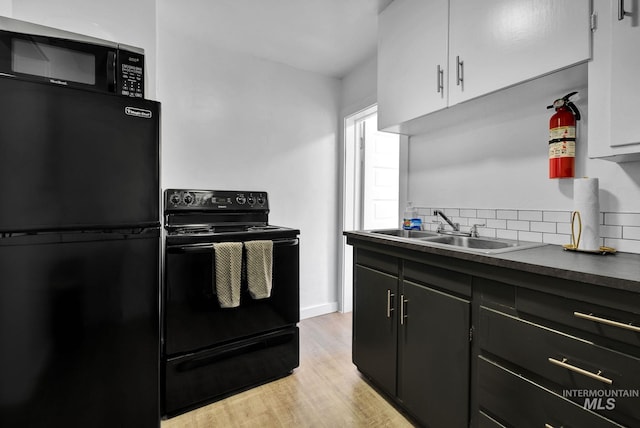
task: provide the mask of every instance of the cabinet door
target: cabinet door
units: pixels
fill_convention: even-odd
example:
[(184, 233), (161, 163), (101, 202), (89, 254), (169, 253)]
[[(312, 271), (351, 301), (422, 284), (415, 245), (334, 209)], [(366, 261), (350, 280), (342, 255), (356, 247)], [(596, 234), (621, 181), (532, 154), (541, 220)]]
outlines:
[(431, 427), (468, 427), (469, 370), (470, 348), (469, 338), (470, 318), (470, 302), (430, 288), (407, 281), (403, 281), (403, 293), (398, 305), (405, 305), (401, 312), (401, 336), (398, 396), (409, 411), (425, 425)]
[[(640, 91), (640, 50), (637, 46), (640, 42), (640, 27), (637, 22), (638, 9), (635, 10), (635, 18), (630, 16), (618, 21), (614, 21), (612, 26), (611, 65), (611, 145), (615, 147), (640, 143), (640, 126), (638, 122), (640, 115), (640, 105), (638, 98)], [(616, 12), (619, 6), (619, 2), (610, 2), (615, 4)], [(631, 7), (633, 2), (626, 2), (627, 8)]]
[(397, 297), (398, 278), (360, 265), (356, 265), (354, 284), (353, 333), (353, 347), (352, 351), (353, 361), (360, 371), (368, 376), (388, 393), (392, 395), (396, 394), (397, 336), (397, 317), (393, 306)]
[[(446, 107), (447, 99), (445, 92), (447, 84), (446, 80), (448, 23), (448, 0), (395, 0), (379, 15), (378, 66), (378, 120), (380, 129), (384, 129)], [(442, 76), (437, 72), (442, 69)]]
[[(640, 52), (637, 47), (640, 40), (640, 26), (633, 22), (638, 17), (625, 16), (623, 20), (618, 20), (619, 1), (611, 0), (594, 0), (594, 11), (597, 17), (597, 26), (594, 33), (593, 50), (593, 60), (589, 64), (589, 157), (607, 157), (620, 161), (640, 159), (640, 125), (637, 119), (640, 115), (640, 105), (637, 101), (637, 95), (640, 91), (640, 81), (637, 77), (640, 72)], [(623, 2), (629, 10), (632, 6), (632, 2)]]
[(449, 106), (473, 98), (588, 60), (590, 56), (590, 2), (586, 0), (489, 0), (485, 1), (463, 0), (450, 0)]

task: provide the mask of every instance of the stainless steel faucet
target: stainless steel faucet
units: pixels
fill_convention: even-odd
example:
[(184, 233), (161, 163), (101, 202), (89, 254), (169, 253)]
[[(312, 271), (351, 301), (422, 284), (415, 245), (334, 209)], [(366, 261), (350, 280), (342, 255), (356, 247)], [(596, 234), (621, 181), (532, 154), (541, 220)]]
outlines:
[[(434, 210), (433, 215), (438, 216), (438, 215), (442, 217), (453, 229), (456, 233), (460, 231), (460, 227), (459, 223), (454, 223), (440, 210)], [(444, 224), (443, 226), (441, 222), (438, 228), (439, 233), (444, 231)]]
[(440, 210), (434, 210), (433, 215), (442, 217), (448, 224), (452, 227), (453, 231), (445, 231), (443, 222), (439, 222), (437, 232), (440, 233), (459, 235), (474, 237), (480, 237), (477, 229), (479, 227), (485, 226), (485, 224), (473, 224), (470, 228), (469, 232), (462, 232), (460, 229), (460, 224), (452, 221)]

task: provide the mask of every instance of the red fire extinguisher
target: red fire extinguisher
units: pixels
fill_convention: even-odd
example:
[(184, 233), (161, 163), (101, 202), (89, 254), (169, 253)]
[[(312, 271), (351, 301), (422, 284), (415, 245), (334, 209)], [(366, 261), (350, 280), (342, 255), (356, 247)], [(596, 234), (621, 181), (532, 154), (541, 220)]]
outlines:
[(575, 155), (576, 133), (576, 121), (581, 119), (580, 113), (574, 103), (568, 99), (578, 92), (572, 92), (559, 99), (555, 100), (553, 104), (547, 107), (548, 109), (555, 108), (555, 114), (551, 117), (549, 125), (549, 178), (571, 178), (575, 176)]

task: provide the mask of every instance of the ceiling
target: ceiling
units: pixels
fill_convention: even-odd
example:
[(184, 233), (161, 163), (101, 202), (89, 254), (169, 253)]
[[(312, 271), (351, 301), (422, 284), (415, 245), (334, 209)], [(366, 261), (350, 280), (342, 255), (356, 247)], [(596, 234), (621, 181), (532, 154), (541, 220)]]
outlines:
[(194, 37), (205, 37), (214, 45), (335, 78), (342, 78), (363, 61), (375, 54), (377, 46), (377, 13), (394, 0), (192, 0), (175, 2), (179, 7), (172, 6), (173, 0), (158, 3), (165, 13), (170, 13), (172, 21), (179, 22), (182, 32), (187, 27)]

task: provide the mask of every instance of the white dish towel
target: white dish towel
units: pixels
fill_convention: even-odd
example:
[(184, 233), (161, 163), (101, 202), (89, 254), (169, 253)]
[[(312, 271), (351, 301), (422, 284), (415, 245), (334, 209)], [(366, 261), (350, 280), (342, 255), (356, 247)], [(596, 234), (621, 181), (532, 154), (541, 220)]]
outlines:
[(214, 259), (215, 289), (219, 303), (222, 308), (231, 308), (238, 307), (240, 303), (241, 273), (242, 265), (242, 243), (236, 242), (223, 242), (221, 243), (214, 243)]
[(268, 240), (258, 240), (254, 241), (248, 241), (244, 243), (246, 251), (248, 290), (253, 299), (263, 299), (271, 297), (272, 281), (273, 246), (273, 242)]

